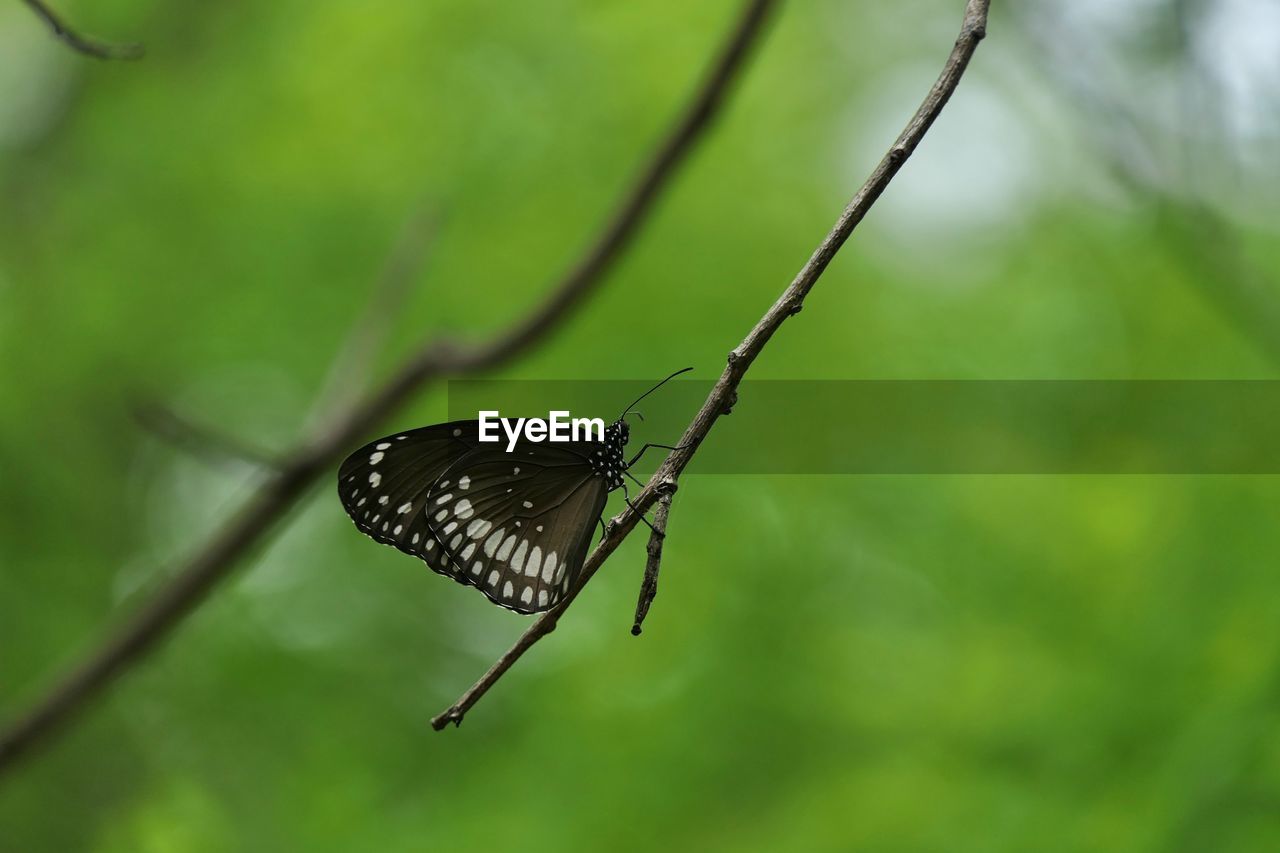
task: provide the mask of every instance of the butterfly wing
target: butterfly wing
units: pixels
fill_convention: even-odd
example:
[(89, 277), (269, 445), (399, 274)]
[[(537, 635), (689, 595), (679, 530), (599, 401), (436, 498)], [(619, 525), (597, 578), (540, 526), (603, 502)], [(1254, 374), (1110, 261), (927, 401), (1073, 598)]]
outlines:
[(498, 605), (523, 613), (541, 612), (555, 605), (576, 580), (607, 497), (608, 483), (589, 462), (597, 443), (550, 444), (521, 441), (511, 453), (503, 443), (479, 443), (476, 421), (462, 421), (419, 429), (374, 441), (352, 454), (339, 470), (339, 491), (344, 506), (361, 531), (376, 539), (422, 559), (435, 571), (477, 588)]
[(427, 524), (458, 569), (494, 602), (522, 613), (540, 612), (554, 606), (575, 581), (591, 541), (591, 534), (607, 500), (608, 486), (576, 450), (562, 446), (521, 443), (512, 454), (494, 446), (483, 446), (461, 457), (429, 492)]
[(339, 468), (339, 496), (344, 508), (360, 530), (375, 540), (422, 559), (432, 570), (466, 583), (428, 528), (424, 510), (428, 491), (446, 469), (476, 446), (476, 421), (460, 421), (416, 429), (373, 441), (351, 454)]

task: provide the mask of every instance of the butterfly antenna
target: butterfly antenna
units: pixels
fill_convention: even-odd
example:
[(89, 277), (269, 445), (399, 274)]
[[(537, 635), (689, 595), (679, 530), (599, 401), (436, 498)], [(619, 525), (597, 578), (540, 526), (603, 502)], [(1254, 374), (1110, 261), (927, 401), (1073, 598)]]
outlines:
[(619, 420), (625, 418), (627, 414), (631, 413), (633, 407), (659, 388), (676, 377), (684, 373), (691, 371), (694, 367), (688, 367), (677, 371), (664, 379), (648, 390), (629, 405), (619, 418)]

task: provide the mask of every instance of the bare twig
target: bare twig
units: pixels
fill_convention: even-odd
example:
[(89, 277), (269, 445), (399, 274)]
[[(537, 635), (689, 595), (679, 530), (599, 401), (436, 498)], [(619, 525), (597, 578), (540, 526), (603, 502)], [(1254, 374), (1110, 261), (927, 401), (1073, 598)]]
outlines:
[(154, 403), (139, 403), (132, 408), (134, 417), (142, 427), (164, 441), (194, 456), (216, 464), (232, 462), (242, 463), (261, 468), (271, 469), (278, 466), (279, 460), (267, 451), (250, 445), (238, 439), (195, 422), (165, 406)]
[(282, 460), (282, 464), (141, 609), (110, 635), (0, 734), (0, 772), (12, 767), (18, 758), (49, 737), (117, 677), (163, 640), (235, 565), (281, 523), (290, 510), (350, 447), (433, 379), (495, 368), (542, 342), (596, 289), (637, 233), (656, 200), (719, 111), (734, 80), (739, 76), (774, 4), (773, 0), (749, 0), (694, 98), (659, 147), (583, 259), (567, 273), (546, 299), (491, 339), (470, 346), (443, 340), (428, 342), (362, 404)]
[(41, 0), (25, 0), (26, 4), (49, 26), (58, 39), (81, 54), (104, 60), (133, 60), (141, 58), (144, 54), (144, 46), (136, 43), (118, 44), (111, 44), (82, 35), (70, 27)]
[(678, 443), (681, 449), (671, 452), (632, 503), (610, 522), (603, 538), (585, 562), (577, 583), (555, 607), (539, 616), (517, 640), (455, 703), (432, 719), (432, 727), (439, 730), (451, 723), (460, 724), (468, 710), (476, 704), (513, 664), (540, 639), (553, 631), (558, 621), (582, 589), (638, 523), (640, 515), (653, 505), (665, 483), (675, 483), (717, 420), (736, 401), (736, 390), (747, 370), (782, 324), (801, 310), (805, 298), (837, 252), (918, 145), (954, 91), (986, 29), (989, 0), (968, 0), (960, 33), (940, 75), (913, 117), (790, 285), (728, 357), (727, 366)]
[(658, 578), (668, 522), (672, 496), (678, 487), (674, 480), (666, 480), (656, 486), (658, 494), (656, 508), (649, 541), (647, 547), (647, 559), (631, 633), (638, 637), (642, 631), (642, 625), (648, 613), (657, 591)]

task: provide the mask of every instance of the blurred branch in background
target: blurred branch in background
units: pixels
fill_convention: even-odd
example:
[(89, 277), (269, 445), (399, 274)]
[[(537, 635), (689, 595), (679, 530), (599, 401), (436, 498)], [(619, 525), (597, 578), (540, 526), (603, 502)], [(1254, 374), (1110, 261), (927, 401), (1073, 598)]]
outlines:
[(1173, 237), (1172, 245), (1196, 274), (1192, 277), (1224, 317), (1254, 342), (1273, 364), (1280, 368), (1280, 285), (1265, 269), (1250, 258), (1238, 229), (1230, 220), (1209, 204), (1194, 200), (1180, 202), (1172, 199), (1157, 199), (1159, 216)]
[(736, 390), (749, 368), (784, 322), (801, 311), (805, 298), (834, 257), (919, 144), (955, 90), (977, 46), (986, 34), (989, 0), (968, 0), (960, 33), (938, 79), (904, 129), (790, 285), (728, 357), (728, 363), (705, 402), (678, 442), (678, 448), (670, 453), (632, 504), (609, 522), (605, 536), (585, 561), (578, 583), (555, 607), (539, 616), (534, 623), (459, 700), (431, 720), (437, 731), (452, 723), (459, 725), (468, 710), (476, 704), (508, 669), (540, 639), (553, 631), (560, 617), (611, 554), (635, 527), (641, 517), (662, 495), (672, 489), (719, 417), (726, 414), (736, 399)]
[[(1223, 201), (1241, 195), (1240, 177), (1244, 171), (1229, 128), (1229, 97), (1218, 65), (1224, 59), (1204, 44), (1214, 6), (1199, 0), (1168, 0), (1140, 10), (1145, 26), (1137, 29), (1157, 43), (1141, 70), (1114, 67), (1116, 56), (1144, 55), (1140, 50), (1118, 50), (1106, 40), (1123, 41), (1124, 34), (1110, 33), (1100, 40), (1096, 31), (1072, 24), (1067, 8), (1034, 15), (1027, 7), (1011, 7), (1018, 25), (1037, 48), (1050, 83), (1067, 95), (1066, 101), (1084, 116), (1078, 126), (1120, 187), (1137, 203), (1144, 206), (1173, 253), (1194, 273), (1186, 279), (1201, 290), (1208, 303), (1274, 364), (1280, 367), (1280, 284), (1250, 258), (1241, 230)], [(1167, 89), (1175, 95), (1164, 99), (1152, 93)], [(1131, 80), (1141, 80), (1141, 90), (1130, 91)]]
[(279, 459), (264, 449), (251, 446), (239, 438), (214, 430), (187, 417), (162, 404), (147, 401), (134, 404), (132, 414), (141, 427), (167, 443), (196, 457), (215, 465), (240, 464), (262, 469), (273, 469), (279, 467)]
[(1209, 6), (1200, 0), (1177, 0), (1173, 5), (1176, 72), (1181, 78), (1176, 118), (1182, 144), (1179, 150), (1183, 193), (1155, 198), (1160, 210), (1171, 219), (1175, 247), (1184, 253), (1189, 264), (1203, 273), (1194, 277), (1225, 317), (1254, 341), (1271, 361), (1280, 367), (1280, 289), (1261, 267), (1251, 262), (1239, 228), (1213, 201), (1209, 193), (1224, 174), (1234, 185), (1239, 183), (1242, 167), (1228, 139), (1227, 92), (1199, 38)]
[(377, 356), (406, 304), (414, 281), (422, 272), (439, 224), (438, 213), (428, 204), (423, 204), (408, 218), (371, 290), (366, 309), (351, 329), (345, 342), (333, 360), (327, 379), (317, 397), (308, 430), (321, 431), (327, 422), (350, 411), (358, 402), (363, 390), (371, 384)]
[(132, 60), (141, 58), (145, 53), (143, 45), (135, 43), (115, 44), (105, 42), (84, 36), (70, 27), (41, 0), (23, 0), (27, 5), (49, 26), (57, 38), (79, 53), (99, 59), (110, 60)]
[(669, 131), (594, 242), (542, 301), (493, 337), (475, 344), (433, 339), (409, 356), (386, 382), (361, 403), (283, 457), (280, 466), (208, 541), (176, 570), (174, 576), (137, 611), (0, 734), (0, 772), (13, 768), (17, 759), (54, 734), (116, 678), (164, 639), (250, 551), (279, 526), (287, 514), (357, 441), (435, 379), (486, 371), (504, 364), (546, 340), (600, 284), (638, 232), (659, 197), (721, 109), (733, 82), (739, 77), (774, 5), (773, 0), (748, 0), (693, 99)]
[[(375, 360), (405, 304), (414, 280), (422, 271), (438, 221), (435, 213), (424, 206), (408, 218), (373, 284), (366, 307), (333, 359), (326, 379), (316, 397), (305, 433), (319, 432), (329, 422), (348, 413), (358, 402), (361, 391), (371, 383)], [(268, 469), (280, 467), (280, 459), (272, 453), (183, 415), (160, 403), (143, 401), (133, 407), (134, 417), (143, 428), (169, 444), (207, 462), (219, 465), (241, 463)]]

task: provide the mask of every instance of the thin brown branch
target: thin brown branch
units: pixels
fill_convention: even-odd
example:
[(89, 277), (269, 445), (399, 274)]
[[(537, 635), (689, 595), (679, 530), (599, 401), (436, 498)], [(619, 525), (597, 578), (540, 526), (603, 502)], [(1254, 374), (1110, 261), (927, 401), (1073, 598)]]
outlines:
[(176, 570), (175, 576), (134, 614), (87, 654), (86, 658), (33, 702), (0, 736), (0, 772), (13, 767), (18, 758), (49, 738), (126, 670), (157, 646), (251, 550), (278, 527), (290, 511), (353, 445), (433, 379), (495, 368), (542, 342), (596, 289), (637, 233), (658, 198), (720, 110), (733, 81), (742, 73), (751, 47), (758, 41), (774, 0), (748, 0), (711, 69), (687, 107), (622, 200), (620, 206), (580, 262), (568, 272), (544, 302), (487, 341), (469, 347), (438, 340), (427, 343), (361, 405), (286, 458), (281, 466), (210, 539)]
[(523, 654), (555, 628), (558, 621), (584, 587), (637, 524), (641, 515), (655, 503), (666, 484), (676, 482), (718, 419), (727, 412), (736, 399), (737, 388), (752, 363), (784, 322), (801, 310), (805, 298), (838, 251), (918, 145), (955, 90), (979, 42), (985, 35), (990, 0), (968, 0), (960, 33), (940, 75), (913, 117), (790, 285), (728, 357), (727, 366), (678, 443), (680, 449), (671, 452), (632, 503), (610, 522), (603, 538), (585, 562), (577, 584), (559, 604), (539, 617), (517, 640), (455, 703), (432, 719), (432, 726), (439, 731), (450, 723), (459, 724), (467, 713)]
[(136, 43), (114, 44), (105, 42), (82, 35), (68, 25), (48, 6), (41, 0), (24, 0), (29, 7), (47, 24), (58, 39), (79, 53), (99, 59), (110, 60), (133, 60), (141, 58), (144, 54), (144, 46)]
[(656, 595), (663, 548), (665, 541), (672, 496), (678, 487), (674, 480), (667, 480), (657, 485), (656, 508), (647, 549), (646, 567), (639, 595), (631, 633), (638, 637), (642, 631), (642, 626)]

